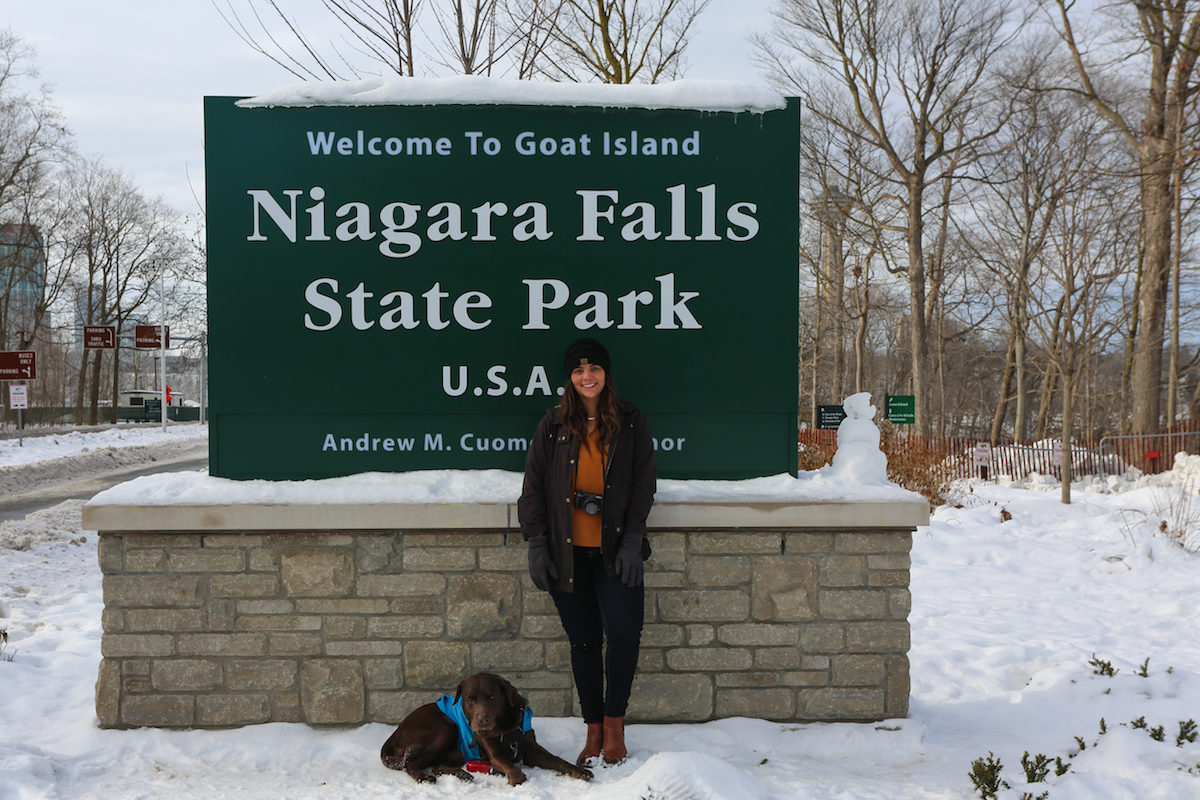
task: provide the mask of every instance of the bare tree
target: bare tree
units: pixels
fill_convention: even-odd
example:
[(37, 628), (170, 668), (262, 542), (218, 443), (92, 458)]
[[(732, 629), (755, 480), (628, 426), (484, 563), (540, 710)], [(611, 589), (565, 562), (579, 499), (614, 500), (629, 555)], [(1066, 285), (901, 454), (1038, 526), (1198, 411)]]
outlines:
[[(988, 106), (985, 90), (993, 60), (1020, 30), (1006, 0), (988, 0), (970, 4), (946, 0), (780, 0), (774, 8), (775, 23), (771, 36), (758, 39), (760, 61), (776, 84), (808, 97), (808, 110), (879, 151), (888, 165), (887, 179), (893, 186), (892, 200), (904, 218), (898, 227), (906, 245), (906, 262), (902, 267), (909, 286), (910, 312), (911, 379), (916, 408), (916, 433), (930, 433), (930, 364), (927, 332), (930, 279), (926, 249), (927, 190), (964, 166), (967, 156), (981, 148), (1003, 125), (1004, 112)], [(843, 103), (820, 102), (831, 94), (822, 84), (837, 86), (852, 108), (851, 116), (842, 114)]]
[(33, 51), (10, 31), (0, 30), (0, 225), (6, 225), (0, 260), (0, 347), (15, 346), (19, 349), (29, 348), (54, 296), (48, 292), (45, 259), (38, 228), (40, 209), (53, 186), (52, 171), (70, 152), (71, 141), (61, 113), (53, 103), (48, 89), (35, 84), (37, 72)]
[(279, 0), (245, 0), (244, 6), (234, 0), (210, 0), (217, 11), (238, 37), (252, 49), (301, 80), (340, 80), (370, 74), (414, 75), (417, 20), (423, 0), (321, 0), (326, 12), (346, 33), (345, 39), (323, 45), (314, 41), (297, 18), (284, 10)]
[[(1120, 24), (1106, 28), (1104, 38), (1095, 40), (1093, 50), (1075, 33), (1075, 0), (1055, 0), (1059, 32), (1072, 57), (1079, 91), (1106, 122), (1123, 137), (1136, 158), (1141, 182), (1140, 203), (1144, 251), (1137, 291), (1137, 315), (1130, 380), (1132, 399), (1131, 425), (1134, 431), (1151, 431), (1160, 425), (1163, 354), (1168, 285), (1172, 260), (1172, 208), (1180, 173), (1175, 169), (1186, 123), (1186, 110), (1194, 101), (1197, 90), (1196, 60), (1200, 46), (1200, 3), (1195, 0), (1120, 0), (1111, 6)], [(1106, 66), (1128, 70), (1131, 60), (1144, 66), (1145, 89), (1136, 100), (1112, 91), (1104, 82)]]
[(684, 54), (697, 18), (707, 5), (708, 0), (563, 0), (561, 9), (555, 17), (552, 32), (554, 57), (546, 60), (543, 70), (549, 77), (581, 82), (596, 80), (611, 84), (652, 83), (677, 77), (682, 71)]

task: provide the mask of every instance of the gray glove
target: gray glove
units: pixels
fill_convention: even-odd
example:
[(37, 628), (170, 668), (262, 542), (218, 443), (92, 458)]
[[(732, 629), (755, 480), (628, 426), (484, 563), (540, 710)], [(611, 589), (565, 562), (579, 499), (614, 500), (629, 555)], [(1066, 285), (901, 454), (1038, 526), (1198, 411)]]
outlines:
[(536, 588), (547, 592), (558, 575), (549, 548), (549, 542), (544, 535), (532, 537), (528, 541), (528, 564), (530, 576)]
[(642, 585), (644, 578), (644, 563), (641, 555), (643, 536), (626, 533), (621, 540), (614, 561), (614, 566), (618, 576), (624, 585), (631, 588)]

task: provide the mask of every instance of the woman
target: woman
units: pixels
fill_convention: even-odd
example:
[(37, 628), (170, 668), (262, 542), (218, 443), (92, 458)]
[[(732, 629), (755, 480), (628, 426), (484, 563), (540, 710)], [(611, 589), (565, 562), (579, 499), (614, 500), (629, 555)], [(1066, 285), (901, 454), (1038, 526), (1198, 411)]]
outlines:
[(580, 339), (569, 346), (564, 357), (566, 380), (560, 405), (545, 413), (530, 444), (518, 512), (524, 538), (528, 541), (529, 574), (537, 588), (551, 593), (570, 644), (572, 670), (588, 735), (577, 764), (602, 757), (609, 764), (625, 759), (624, 720), (637, 663), (644, 612), (644, 561), (650, 554), (645, 524), (653, 500), (656, 478), (654, 450), (644, 415), (633, 405), (618, 399), (608, 351), (596, 340)]

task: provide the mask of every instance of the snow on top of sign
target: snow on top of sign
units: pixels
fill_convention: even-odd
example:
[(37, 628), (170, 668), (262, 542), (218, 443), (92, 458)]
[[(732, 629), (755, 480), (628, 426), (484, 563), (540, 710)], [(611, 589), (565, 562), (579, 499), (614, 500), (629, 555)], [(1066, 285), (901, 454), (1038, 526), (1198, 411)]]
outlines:
[[(520, 472), (497, 470), (427, 470), (402, 473), (364, 473), (347, 477), (298, 481), (232, 480), (193, 472), (156, 474), (137, 478), (97, 494), (88, 505), (174, 506), (382, 504), (515, 503), (520, 495), (523, 476)], [(744, 480), (658, 480), (655, 501), (666, 503), (802, 503), (825, 502), (925, 502), (921, 496), (893, 484), (860, 484), (835, 474), (828, 467), (794, 477), (784, 474)]]
[(784, 108), (787, 102), (783, 95), (762, 87), (730, 81), (686, 79), (662, 84), (634, 85), (555, 83), (471, 76), (456, 76), (442, 78), (380, 77), (349, 81), (299, 83), (237, 102), (240, 107), (396, 105), (519, 105), (661, 109), (748, 112), (760, 113)]

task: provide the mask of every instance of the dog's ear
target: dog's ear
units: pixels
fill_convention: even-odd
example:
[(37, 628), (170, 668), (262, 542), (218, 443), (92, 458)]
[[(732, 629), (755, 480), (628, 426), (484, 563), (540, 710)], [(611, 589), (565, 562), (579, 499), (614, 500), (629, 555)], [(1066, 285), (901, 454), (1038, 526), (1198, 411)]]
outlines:
[(461, 699), (463, 687), (465, 681), (461, 681), (456, 688), (455, 701)]
[(511, 682), (504, 680), (504, 687), (509, 707), (513, 709), (524, 709), (527, 705), (526, 699), (520, 695), (518, 691)]

